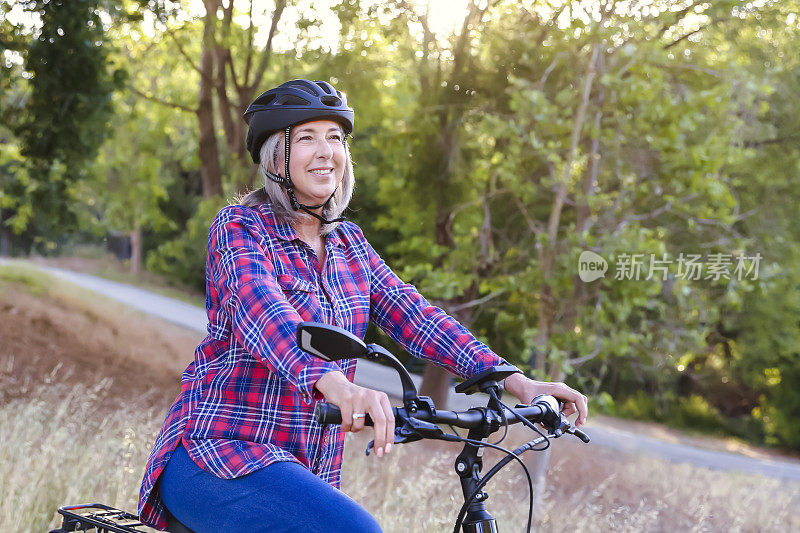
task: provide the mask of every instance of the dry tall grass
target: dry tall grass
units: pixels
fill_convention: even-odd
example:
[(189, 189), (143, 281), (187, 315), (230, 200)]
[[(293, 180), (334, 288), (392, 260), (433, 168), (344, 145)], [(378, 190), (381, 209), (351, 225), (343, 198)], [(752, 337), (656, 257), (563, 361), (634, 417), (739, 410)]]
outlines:
[[(638, 532), (713, 531), (727, 532), (800, 531), (800, 484), (784, 482), (770, 478), (709, 470), (638, 455), (620, 457), (609, 451), (562, 439), (553, 442), (553, 452), (546, 490), (539, 508), (535, 512), (534, 530), (551, 532), (604, 531)], [(405, 531), (410, 527), (428, 531), (451, 531), (463, 499), (452, 464), (460, 448), (456, 445), (418, 447), (417, 443), (395, 448), (391, 455), (381, 460), (363, 457), (367, 436), (350, 437), (346, 453), (343, 489), (366, 507), (388, 532)], [(520, 468), (512, 462), (488, 487), (488, 506), (504, 533), (523, 531), (527, 517), (528, 501), (527, 484)], [(522, 431), (516, 429), (507, 444), (521, 443)], [(487, 452), (484, 464), (490, 467), (500, 456)]]
[(13, 399), (0, 407), (0, 447), (3, 459), (0, 463), (0, 484), (3, 494), (0, 504), (0, 531), (42, 533), (58, 525), (55, 510), (65, 504), (100, 502), (134, 511), (143, 466), (153, 439), (153, 431), (160, 423), (160, 415), (133, 404), (109, 416), (103, 405), (109, 398), (111, 382), (106, 380), (95, 384), (65, 386), (57, 383), (43, 383), (32, 389), (27, 397)]
[[(134, 511), (143, 466), (163, 414), (131, 402), (111, 415), (98, 416), (114, 387), (107, 381), (88, 386), (42, 383), (23, 398), (15, 398), (0, 407), (0, 448), (3, 452), (0, 474), (3, 497), (0, 501), (0, 531), (41, 532), (57, 525), (55, 508), (66, 503), (101, 502)], [(536, 531), (800, 531), (800, 485), (765, 478), (718, 472), (641, 457), (615, 458), (608, 452), (556, 440), (549, 485), (537, 514)], [(399, 447), (382, 460), (362, 456), (367, 434), (348, 437), (343, 489), (373, 513), (388, 533), (408, 530), (451, 531), (461, 495), (452, 465), (458, 446), (413, 444)], [(518, 467), (511, 466), (489, 485), (489, 506), (505, 532), (523, 531), (527, 509), (527, 488)], [(497, 456), (487, 454), (486, 464), (492, 464)]]

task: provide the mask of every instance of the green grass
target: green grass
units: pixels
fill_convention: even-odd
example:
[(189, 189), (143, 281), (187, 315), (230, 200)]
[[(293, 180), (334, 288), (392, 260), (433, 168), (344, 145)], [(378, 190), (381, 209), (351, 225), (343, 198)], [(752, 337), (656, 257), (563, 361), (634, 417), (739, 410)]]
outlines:
[(13, 259), (0, 269), (10, 269), (17, 274), (9, 274), (9, 282), (15, 275), (22, 284), (27, 282), (26, 274), (35, 272), (34, 265), (38, 264), (80, 272), (109, 280), (134, 286), (191, 304), (200, 307), (205, 308), (205, 296), (204, 292), (188, 286), (182, 285), (157, 274), (145, 271), (136, 276), (130, 272), (128, 262), (119, 260), (105, 253), (95, 256), (84, 254), (74, 257), (48, 258), (37, 258), (29, 262), (25, 260)]
[[(113, 281), (134, 286), (199, 307), (205, 308), (205, 295), (184, 287), (178, 287), (155, 275), (147, 273), (139, 277), (119, 269), (105, 262), (99, 262), (93, 267), (82, 272)], [(34, 266), (28, 265), (23, 261), (13, 260), (5, 265), (0, 265), (0, 284), (5, 283), (37, 296), (51, 293), (53, 288), (63, 285), (56, 282), (48, 273), (37, 270)]]
[(0, 285), (13, 286), (37, 296), (45, 295), (52, 283), (52, 278), (46, 274), (30, 268), (24, 267), (18, 264), (13, 264), (9, 265), (0, 265)]

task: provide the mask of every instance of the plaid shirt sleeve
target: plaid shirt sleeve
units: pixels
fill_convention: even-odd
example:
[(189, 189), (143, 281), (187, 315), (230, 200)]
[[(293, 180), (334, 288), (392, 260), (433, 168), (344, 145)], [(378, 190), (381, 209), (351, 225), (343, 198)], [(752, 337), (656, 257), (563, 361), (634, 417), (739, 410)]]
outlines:
[(303, 320), (287, 300), (278, 283), (273, 264), (251, 230), (259, 226), (259, 222), (253, 212), (239, 206), (229, 206), (221, 211), (212, 224), (209, 240), (209, 275), (218, 289), (222, 306), (229, 313), (233, 333), (245, 349), (266, 365), (271, 372), (278, 374), (309, 403), (322, 399), (322, 395), (314, 388), (314, 384), (325, 373), (341, 369), (336, 363), (324, 361), (303, 352), (298, 348), (295, 341), (297, 324)]
[(478, 340), (460, 323), (441, 309), (429, 304), (413, 285), (405, 283), (393, 272), (367, 241), (363, 239), (370, 271), (370, 319), (414, 356), (424, 358), (449, 369), (463, 378), (468, 378), (493, 366), (507, 363), (503, 359)]

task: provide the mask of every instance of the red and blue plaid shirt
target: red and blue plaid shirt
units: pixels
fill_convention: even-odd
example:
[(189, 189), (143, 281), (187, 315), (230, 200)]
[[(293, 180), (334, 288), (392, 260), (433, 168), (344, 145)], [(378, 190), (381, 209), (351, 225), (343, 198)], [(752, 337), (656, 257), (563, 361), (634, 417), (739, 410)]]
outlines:
[(166, 528), (165, 511), (156, 483), (176, 446), (182, 442), (192, 459), (203, 469), (225, 479), (240, 477), (277, 461), (296, 461), (338, 489), (345, 437), (338, 426), (321, 427), (313, 418), (314, 404), (323, 398), (313, 385), (325, 373), (340, 369), (351, 381), (355, 373), (355, 359), (329, 363), (300, 351), (296, 344), (296, 325), (302, 321), (316, 321), (343, 327), (363, 339), (370, 320), (415, 355), (435, 362), (466, 378), (504, 361), (440, 309), (430, 305), (411, 285), (401, 282), (368, 243), (357, 225), (345, 221), (325, 238), (326, 261), (321, 269), (313, 250), (299, 239), (291, 224), (277, 221), (268, 203), (256, 209), (235, 205), (222, 209), (212, 223), (208, 240), (207, 291), (208, 334), (195, 351), (194, 360), (182, 375), (180, 394), (168, 412), (148, 462), (140, 492), (139, 511), (142, 521), (160, 529)]

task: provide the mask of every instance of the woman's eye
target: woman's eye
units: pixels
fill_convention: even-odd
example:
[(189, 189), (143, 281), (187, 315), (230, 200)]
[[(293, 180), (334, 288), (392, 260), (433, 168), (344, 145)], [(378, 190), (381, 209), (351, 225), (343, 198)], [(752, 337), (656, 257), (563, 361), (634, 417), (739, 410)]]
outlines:
[(338, 134), (334, 134), (328, 137), (330, 138), (328, 139), (336, 141), (341, 142), (342, 137)]

